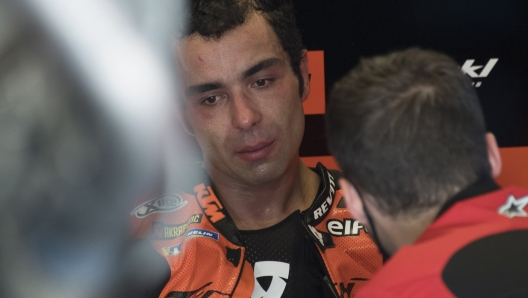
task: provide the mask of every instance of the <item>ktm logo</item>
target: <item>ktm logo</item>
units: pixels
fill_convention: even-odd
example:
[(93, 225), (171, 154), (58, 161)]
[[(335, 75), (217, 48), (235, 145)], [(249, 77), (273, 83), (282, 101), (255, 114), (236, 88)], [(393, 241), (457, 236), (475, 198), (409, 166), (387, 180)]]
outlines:
[[(498, 61), (500, 59), (496, 58), (493, 58), (489, 60), (485, 66), (481, 65), (474, 65), (472, 64), (476, 61), (473, 59), (469, 59), (465, 61), (461, 68), (462, 72), (468, 75), (472, 78), (483, 78), (488, 76), (491, 71)], [(483, 68), (481, 72), (479, 73), (475, 72), (480, 69)]]
[(196, 186), (193, 189), (200, 204), (205, 213), (213, 223), (225, 218), (225, 214), (221, 211), (223, 207), (219, 200), (213, 192), (210, 186), (206, 188), (203, 183)]

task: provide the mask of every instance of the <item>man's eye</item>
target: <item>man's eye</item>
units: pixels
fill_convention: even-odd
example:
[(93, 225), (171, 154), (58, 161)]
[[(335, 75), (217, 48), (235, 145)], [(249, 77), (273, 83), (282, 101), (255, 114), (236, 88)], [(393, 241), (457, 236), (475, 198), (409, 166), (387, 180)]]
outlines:
[(207, 105), (211, 105), (215, 103), (216, 103), (217, 99), (217, 96), (210, 96), (206, 98), (200, 103)]
[(260, 79), (256, 81), (255, 81), (254, 85), (257, 87), (265, 87), (270, 84), (273, 80), (271, 79)]

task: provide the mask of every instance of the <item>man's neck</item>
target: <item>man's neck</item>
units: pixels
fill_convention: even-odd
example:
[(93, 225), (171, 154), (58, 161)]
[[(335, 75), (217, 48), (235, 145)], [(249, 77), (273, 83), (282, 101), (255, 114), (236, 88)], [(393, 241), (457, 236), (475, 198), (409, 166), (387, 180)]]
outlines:
[(316, 195), (319, 185), (320, 179), (319, 175), (312, 171), (303, 163), (300, 160), (298, 164), (287, 170), (279, 179), (255, 186), (250, 186), (233, 183), (226, 183), (224, 181), (212, 178), (214, 184), (217, 196), (221, 198), (223, 204), (229, 213), (236, 225), (241, 230), (254, 230), (266, 228), (275, 225), (297, 210), (305, 210), (310, 206)]
[(414, 244), (427, 228), (435, 219), (436, 215), (439, 211), (439, 207), (434, 207), (413, 216), (408, 216), (397, 218), (393, 218), (387, 215), (375, 214), (378, 218), (376, 221), (377, 234), (378, 232), (380, 240), (385, 248), (389, 253), (393, 254), (403, 246)]

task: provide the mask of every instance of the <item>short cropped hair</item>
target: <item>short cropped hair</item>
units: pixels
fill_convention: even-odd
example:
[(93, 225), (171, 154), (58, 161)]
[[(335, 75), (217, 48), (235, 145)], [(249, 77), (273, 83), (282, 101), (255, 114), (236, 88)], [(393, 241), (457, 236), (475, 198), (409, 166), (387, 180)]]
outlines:
[(223, 34), (245, 23), (247, 17), (253, 13), (261, 13), (268, 23), (273, 29), (283, 49), (288, 55), (292, 69), (299, 81), (299, 92), (302, 97), (304, 89), (304, 81), (300, 69), (300, 64), (304, 47), (299, 29), (296, 24), (295, 12), (291, 0), (190, 0), (190, 8), (189, 25), (183, 33), (182, 39), (196, 33), (206, 38), (213, 38), (217, 39), (221, 38)]
[(486, 175), (490, 176), (491, 168), (488, 161), (485, 137), (486, 128), (478, 97), (468, 77), (462, 73), (457, 63), (446, 55), (432, 51), (411, 48), (406, 50), (367, 59), (362, 59), (357, 67), (335, 84), (329, 98), (326, 117), (328, 139), (330, 150), (343, 170), (345, 178), (354, 184), (360, 194), (367, 194), (383, 213), (393, 216), (409, 214), (440, 205), (464, 187)]

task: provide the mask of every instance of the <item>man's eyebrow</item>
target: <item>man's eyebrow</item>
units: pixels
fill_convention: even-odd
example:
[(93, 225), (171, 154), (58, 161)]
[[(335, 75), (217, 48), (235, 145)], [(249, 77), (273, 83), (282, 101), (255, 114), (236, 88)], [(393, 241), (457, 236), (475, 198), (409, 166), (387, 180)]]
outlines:
[(282, 64), (283, 62), (281, 59), (277, 58), (270, 58), (261, 61), (251, 67), (242, 74), (242, 77), (245, 78), (249, 77), (254, 74), (264, 69), (274, 65)]
[(223, 87), (224, 87), (224, 85), (218, 82), (213, 82), (211, 83), (206, 83), (202, 84), (192, 85), (186, 88), (185, 92), (186, 96), (190, 96), (207, 92), (211, 90), (219, 89)]

